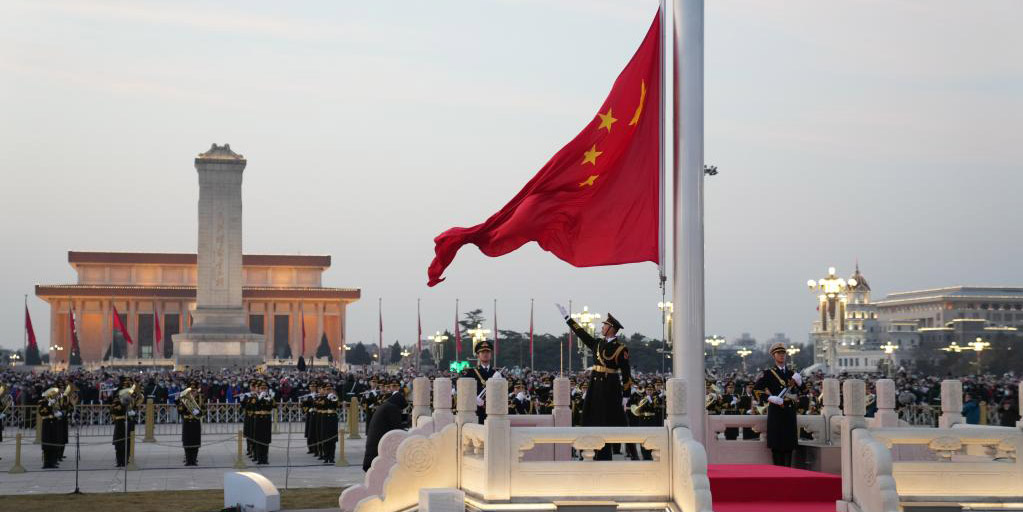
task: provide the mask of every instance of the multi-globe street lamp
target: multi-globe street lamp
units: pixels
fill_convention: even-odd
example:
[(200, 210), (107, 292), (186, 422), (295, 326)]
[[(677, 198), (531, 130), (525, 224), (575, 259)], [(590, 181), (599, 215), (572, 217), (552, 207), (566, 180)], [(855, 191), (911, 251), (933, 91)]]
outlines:
[[(592, 313), (588, 310), (588, 306), (584, 306), (582, 312), (571, 314), (571, 317), (592, 336), (595, 331), (595, 322), (601, 318), (600, 313)], [(582, 356), (583, 368), (587, 368), (589, 366), (588, 361), (588, 350), (583, 343), (578, 343), (578, 351)]]
[(746, 358), (753, 353), (749, 348), (743, 347), (736, 351), (737, 355), (741, 358), (743, 371), (744, 373), (747, 371), (746, 362)]
[(886, 344), (880, 347), (886, 355), (886, 376), (891, 376), (893, 372), (894, 364), (894, 352), (899, 349), (899, 346), (891, 343), (891, 341), (887, 341)]
[(977, 374), (979, 375), (982, 373), (981, 368), (981, 354), (984, 350), (989, 349), (991, 345), (990, 342), (984, 341), (981, 337), (977, 337), (974, 341), (968, 344), (970, 348), (976, 352), (977, 358), (976, 362), (977, 370)]
[(828, 373), (834, 375), (837, 371), (837, 344), (839, 335), (846, 330), (845, 322), (847, 297), (847, 293), (858, 285), (855, 279), (846, 280), (837, 276), (835, 267), (829, 267), (827, 277), (817, 280), (809, 280), (807, 284), (810, 290), (818, 292), (818, 309), (820, 313), (820, 333), (826, 337), (827, 344), (825, 348), (826, 354), (826, 365)]
[(476, 328), (467, 330), (467, 332), (471, 335), (472, 343), (473, 353), (475, 353), (475, 348), (476, 344), (482, 341), (486, 340), (487, 336), (485, 336), (491, 332), (489, 329), (483, 329), (481, 324), (477, 324)]
[(704, 342), (712, 347), (712, 358), (713, 364), (715, 369), (720, 366), (716, 353), (717, 347), (723, 344), (727, 341), (724, 337), (716, 335), (711, 336), (706, 338)]
[(428, 336), (427, 339), (431, 340), (435, 345), (434, 356), (437, 367), (440, 367), (443, 356), (443, 351), (444, 343), (450, 338), (439, 331), (436, 331), (436, 334), (432, 336)]
[(658, 301), (658, 308), (661, 312), (662, 326), (662, 345), (659, 351), (662, 356), (662, 374), (665, 370), (665, 360), (669, 355), (672, 346), (671, 339), (671, 328), (673, 312), (673, 303), (670, 301)]

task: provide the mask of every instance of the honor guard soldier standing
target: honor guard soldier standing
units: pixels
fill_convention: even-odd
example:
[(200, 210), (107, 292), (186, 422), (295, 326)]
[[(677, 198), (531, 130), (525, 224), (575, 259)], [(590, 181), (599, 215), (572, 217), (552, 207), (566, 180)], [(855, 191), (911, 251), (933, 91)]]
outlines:
[(474, 346), (474, 351), (477, 357), (477, 365), (472, 368), (465, 368), (460, 373), (460, 377), (466, 377), (475, 379), (477, 383), (476, 389), (477, 395), (476, 400), (478, 423), (483, 424), (486, 418), (485, 399), (485, 389), (487, 384), (487, 380), (494, 376), (497, 372), (492, 366), (491, 361), (493, 346), (489, 340), (484, 339)]
[(137, 388), (131, 377), (121, 376), (119, 383), (119, 387), (111, 397), (110, 402), (111, 417), (114, 425), (112, 443), (115, 448), (116, 467), (125, 467), (128, 446), (130, 442), (130, 434), (134, 431), (136, 412), (134, 408), (134, 397)]
[(326, 463), (333, 464), (335, 460), (335, 451), (338, 433), (338, 415), (341, 404), (330, 381), (324, 383), (320, 389), (322, 400), (318, 402), (316, 412), (319, 422), (319, 459)]
[(369, 382), (371, 387), (363, 392), (363, 396), (360, 398), (365, 416), (366, 429), (368, 429), (372, 416), (376, 408), (382, 400), (386, 398), (384, 390), (378, 389), (380, 383), (376, 377), (372, 377)]
[(201, 433), (202, 427), (201, 418), (205, 411), (205, 404), (199, 391), (201, 389), (198, 381), (191, 380), (187, 388), (179, 394), (176, 406), (179, 415), (182, 419), (182, 445), (185, 456), (184, 466), (197, 466), (197, 457), (201, 442)]
[(53, 386), (44, 392), (38, 403), (38, 414), (42, 421), (41, 441), (43, 458), (43, 469), (53, 469), (58, 468), (59, 456), (60, 428), (59, 424), (63, 413), (60, 409), (58, 402), (59, 389)]
[(305, 415), (305, 436), (307, 440), (307, 453), (312, 454), (316, 454), (319, 446), (318, 442), (319, 438), (318, 434), (319, 428), (319, 419), (317, 415), (317, 406), (319, 383), (315, 380), (310, 382), (309, 387), (310, 393), (305, 396), (301, 399), (301, 408)]
[[(622, 326), (618, 320), (609, 313), (602, 325), (600, 339), (595, 338), (568, 315), (568, 311), (558, 303), (558, 309), (575, 335), (594, 353), (595, 363), (591, 368), (590, 386), (583, 403), (581, 418), (581, 426), (627, 426), (623, 397), (623, 391), (630, 391), (632, 384), (628, 350), (616, 337)], [(608, 443), (595, 454), (594, 460), (611, 460), (612, 447)]]
[(249, 392), (243, 395), (240, 405), (243, 415), (243, 436), (246, 442), (246, 454), (251, 460), (255, 460), (255, 456), (253, 448), (254, 444), (253, 442), (254, 436), (253, 429), (255, 406), (257, 401), (258, 389), (258, 380), (254, 379), (249, 381)]
[(772, 452), (773, 464), (781, 466), (792, 466), (792, 453), (797, 443), (797, 408), (802, 382), (800, 374), (785, 364), (786, 349), (783, 343), (775, 343), (770, 348), (770, 353), (774, 360), (772, 366), (766, 369), (754, 385), (754, 389), (768, 394), (767, 429), (767, 444)]
[(257, 383), (258, 394), (253, 405), (253, 453), (257, 464), (262, 465), (268, 464), (268, 450), (272, 440), (271, 433), (271, 417), (274, 406), (274, 399), (267, 383), (260, 379)]

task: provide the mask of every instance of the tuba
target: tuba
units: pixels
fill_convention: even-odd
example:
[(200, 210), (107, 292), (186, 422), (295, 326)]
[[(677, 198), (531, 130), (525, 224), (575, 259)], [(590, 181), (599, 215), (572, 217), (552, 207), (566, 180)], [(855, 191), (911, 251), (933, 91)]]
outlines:
[(120, 402), (124, 407), (129, 408), (134, 407), (136, 400), (135, 396), (139, 393), (137, 388), (137, 384), (133, 384), (131, 387), (118, 390), (117, 397)]
[(179, 396), (179, 400), (186, 409), (190, 412), (201, 409), (196, 396), (193, 396), (196, 391), (189, 387), (182, 391)]
[(4, 385), (0, 384), (0, 414), (8, 414), (12, 410), (14, 403), (13, 397), (8, 393), (8, 388)]
[(79, 399), (76, 387), (72, 384), (68, 384), (61, 393), (58, 400), (61, 407), (64, 408), (73, 407), (77, 406)]
[(641, 409), (651, 401), (649, 396), (645, 396), (636, 404), (630, 406), (630, 410), (633, 415), (638, 417), (641, 416)]

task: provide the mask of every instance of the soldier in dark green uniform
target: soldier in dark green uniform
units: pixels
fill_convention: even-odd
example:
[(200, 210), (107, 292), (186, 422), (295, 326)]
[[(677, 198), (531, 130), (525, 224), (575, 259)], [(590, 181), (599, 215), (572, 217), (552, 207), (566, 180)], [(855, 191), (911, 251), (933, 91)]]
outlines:
[(310, 393), (302, 399), (301, 404), (302, 411), (305, 413), (305, 436), (307, 440), (307, 453), (312, 454), (316, 454), (319, 447), (318, 441), (319, 423), (319, 419), (317, 415), (317, 405), (319, 384), (316, 380), (312, 380), (309, 385)]
[(318, 406), (317, 413), (320, 423), (319, 431), (321, 439), (319, 457), (324, 463), (335, 464), (335, 454), (338, 432), (338, 415), (341, 407), (341, 403), (331, 383), (328, 381), (323, 384), (321, 391), (323, 398)]
[(185, 466), (197, 466), (197, 457), (201, 442), (201, 419), (205, 411), (205, 404), (200, 392), (201, 388), (198, 381), (192, 379), (186, 389), (187, 393), (183, 392), (179, 397), (176, 406), (179, 415), (182, 419), (182, 444), (185, 455)]
[(258, 392), (256, 378), (249, 381), (249, 392), (243, 395), (240, 405), (243, 416), (243, 436), (246, 441), (246, 454), (250, 459), (255, 460), (255, 454), (253, 449), (254, 443), (253, 424), (255, 408)]
[(477, 357), (477, 365), (472, 368), (466, 368), (461, 371), (459, 377), (475, 378), (477, 384), (476, 389), (477, 397), (476, 399), (478, 423), (483, 424), (486, 418), (485, 399), (484, 390), (487, 384), (487, 380), (494, 376), (497, 372), (491, 363), (493, 347), (492, 343), (488, 340), (482, 340), (475, 345), (474, 350)]
[(257, 383), (258, 394), (253, 405), (253, 450), (256, 463), (260, 465), (268, 465), (268, 458), (269, 446), (272, 440), (272, 413), (275, 404), (274, 397), (267, 383), (260, 379)]
[[(627, 426), (623, 400), (623, 391), (630, 391), (632, 384), (628, 349), (616, 338), (623, 325), (609, 313), (602, 325), (600, 339), (596, 338), (569, 316), (567, 311), (562, 305), (556, 305), (568, 324), (579, 340), (593, 352), (596, 363), (590, 368), (591, 374), (590, 388), (584, 399), (581, 418), (581, 426)], [(611, 460), (612, 445), (605, 444), (595, 455), (594, 460)]]
[(51, 387), (44, 392), (38, 403), (38, 414), (42, 421), (41, 441), (43, 458), (43, 469), (58, 469), (59, 457), (60, 428), (59, 423), (63, 413), (60, 409), (57, 399), (60, 393), (57, 387)]
[(764, 391), (768, 396), (767, 433), (767, 446), (771, 449), (773, 462), (776, 465), (792, 467), (792, 454), (797, 444), (797, 407), (802, 386), (802, 379), (800, 374), (785, 364), (786, 348), (783, 343), (775, 343), (769, 350), (774, 359), (773, 364), (766, 369), (754, 385), (754, 390)]
[(134, 396), (127, 391), (135, 384), (130, 376), (121, 376), (119, 383), (119, 387), (113, 394), (109, 402), (114, 429), (112, 443), (115, 449), (116, 467), (122, 467), (126, 466), (126, 458), (130, 441), (130, 434), (134, 431), (136, 416), (134, 405)]

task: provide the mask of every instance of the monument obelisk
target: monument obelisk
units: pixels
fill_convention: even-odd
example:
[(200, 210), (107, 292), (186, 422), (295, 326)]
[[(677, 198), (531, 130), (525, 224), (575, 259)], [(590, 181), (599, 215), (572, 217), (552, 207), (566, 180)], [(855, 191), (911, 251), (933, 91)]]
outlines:
[(220, 147), (214, 143), (207, 152), (199, 154), (194, 160), (199, 180), (197, 274), (196, 308), (191, 312), (193, 322), (186, 332), (173, 336), (178, 366), (198, 366), (219, 367), (255, 365), (265, 362), (262, 351), (264, 336), (249, 332), (248, 319), (242, 303), (243, 270), (242, 263), (242, 202), (241, 193), (242, 175), (247, 163), (243, 156), (232, 151), (228, 143)]

